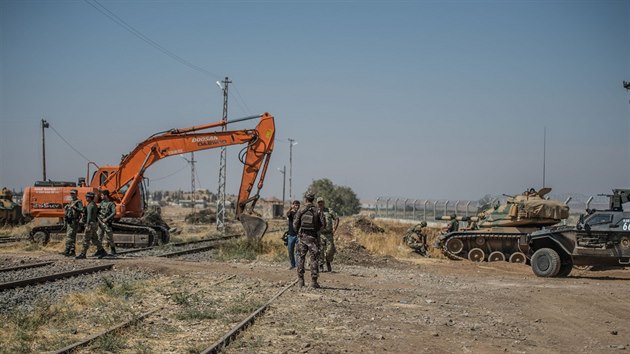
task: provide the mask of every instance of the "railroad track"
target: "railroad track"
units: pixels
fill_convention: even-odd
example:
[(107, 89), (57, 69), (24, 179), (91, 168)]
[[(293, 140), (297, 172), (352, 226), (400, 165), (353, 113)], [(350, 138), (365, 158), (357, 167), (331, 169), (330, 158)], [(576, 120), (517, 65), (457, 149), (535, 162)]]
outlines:
[(21, 287), (29, 286), (48, 282), (71, 277), (79, 275), (83, 275), (112, 269), (113, 264), (105, 264), (107, 265), (102, 265), (63, 272), (37, 277), (8, 282), (0, 284), (0, 292), (11, 289)]
[[(98, 339), (107, 335), (115, 333), (125, 328), (138, 323), (142, 321), (146, 318), (162, 310), (162, 308), (151, 310), (129, 320), (125, 321), (106, 330), (69, 345), (65, 347), (55, 351), (51, 352), (51, 354), (63, 354), (70, 353), (80, 348), (88, 345), (94, 341)], [(215, 286), (232, 279), (236, 277), (236, 275), (232, 275), (222, 279), (212, 284), (212, 286)]]
[[(211, 354), (218, 353), (235, 340), (238, 336), (255, 322), (257, 318), (264, 314), (273, 303), (283, 294), (296, 284), (298, 280), (294, 280), (272, 296), (267, 302), (252, 312), (243, 320), (234, 326), (219, 339), (207, 348), (201, 351), (202, 354)], [(125, 328), (141, 322), (149, 316), (159, 313), (163, 308), (151, 310), (133, 318), (125, 321), (106, 330), (90, 336), (84, 339), (52, 352), (54, 354), (61, 354), (70, 353), (82, 347), (84, 347), (104, 336), (116, 333)], [(236, 277), (236, 275), (232, 275), (213, 283), (212, 286), (215, 286)]]
[[(214, 242), (219, 242), (244, 236), (244, 233), (240, 233), (236, 234), (233, 234), (190, 241), (186, 241), (167, 244), (172, 247), (183, 247), (201, 243)], [(157, 255), (157, 257), (168, 258), (172, 258), (185, 255), (209, 251), (217, 247), (217, 244), (214, 244), (205, 246), (187, 249), (179, 251), (173, 251)], [(135, 249), (125, 250), (118, 252), (118, 255), (121, 255), (137, 253), (158, 249), (156, 245), (155, 246), (147, 247)], [(277, 230), (270, 230), (268, 233), (283, 231), (279, 229)]]
[(213, 354), (218, 353), (227, 346), (242, 332), (255, 322), (256, 318), (262, 315), (276, 299), (280, 297), (285, 292), (295, 285), (299, 281), (296, 279), (277, 293), (263, 305), (254, 311), (244, 320), (235, 326), (220, 339), (209, 347), (201, 352), (203, 354)]
[(17, 266), (4, 268), (0, 268), (0, 272), (6, 272), (20, 270), (33, 268), (42, 267), (53, 264), (55, 262), (51, 261), (46, 262), (34, 263), (30, 264)]

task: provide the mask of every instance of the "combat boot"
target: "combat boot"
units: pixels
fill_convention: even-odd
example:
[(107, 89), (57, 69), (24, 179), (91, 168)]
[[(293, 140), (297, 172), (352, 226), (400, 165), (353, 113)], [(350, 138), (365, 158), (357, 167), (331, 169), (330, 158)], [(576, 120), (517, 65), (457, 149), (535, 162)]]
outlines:
[(331, 263), (327, 261), (326, 263), (326, 267), (328, 272), (332, 272), (332, 270)]
[(301, 276), (298, 280), (298, 287), (303, 288), (305, 285), (304, 278), (302, 277)]
[(108, 256), (109, 257), (116, 257), (117, 255), (115, 247), (111, 247), (110, 252)]
[(108, 255), (106, 251), (103, 249), (102, 249), (97, 252), (99, 254), (97, 258), (100, 259), (101, 259)]
[(79, 254), (79, 255), (74, 258), (76, 259), (86, 259), (86, 254), (84, 253), (83, 253)]
[(319, 284), (318, 283), (317, 278), (312, 278), (311, 287), (312, 288), (316, 289), (321, 288)]

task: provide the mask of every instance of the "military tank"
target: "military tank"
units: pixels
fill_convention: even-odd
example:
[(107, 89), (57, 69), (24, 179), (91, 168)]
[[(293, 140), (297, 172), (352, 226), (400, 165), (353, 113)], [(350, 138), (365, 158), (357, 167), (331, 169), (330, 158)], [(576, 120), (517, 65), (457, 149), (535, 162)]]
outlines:
[[(454, 230), (439, 237), (436, 241), (435, 247), (441, 250), (444, 255), (451, 259), (468, 259), (475, 262), (490, 261), (508, 261), (512, 263), (526, 263), (528, 251), (527, 235), (542, 228), (554, 225), (569, 217), (569, 207), (563, 202), (544, 199), (552, 188), (543, 188), (538, 191), (532, 188), (519, 195), (513, 196), (506, 195), (507, 203), (500, 205), (492, 205), (480, 211), (476, 217), (455, 217), (459, 220), (468, 222), (468, 227), (461, 230)], [(452, 220), (453, 216), (439, 218), (443, 220)]]
[(5, 187), (0, 190), (0, 226), (12, 226), (19, 225), (23, 224), (28, 221), (23, 215), (21, 210), (21, 206), (13, 201), (13, 195), (11, 191)]

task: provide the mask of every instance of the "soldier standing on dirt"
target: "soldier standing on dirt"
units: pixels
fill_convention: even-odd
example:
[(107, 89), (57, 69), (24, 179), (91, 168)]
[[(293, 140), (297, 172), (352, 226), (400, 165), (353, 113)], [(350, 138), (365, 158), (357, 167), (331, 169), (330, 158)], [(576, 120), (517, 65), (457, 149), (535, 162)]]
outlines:
[(110, 198), (110, 192), (107, 190), (102, 190), (101, 193), (101, 202), (99, 206), (98, 225), (98, 234), (99, 243), (103, 244), (103, 239), (106, 238), (110, 248), (110, 256), (115, 257), (116, 255), (115, 244), (113, 240), (113, 232), (111, 226), (114, 220), (116, 210), (115, 205)]
[(320, 271), (324, 272), (324, 263), (326, 266), (326, 270), (331, 273), (332, 269), (331, 264), (334, 258), (336, 252), (336, 248), (334, 242), (334, 233), (335, 233), (339, 223), (339, 219), (333, 210), (325, 206), (325, 200), (321, 197), (317, 197), (317, 203), (320, 211), (324, 217), (326, 225), (320, 231)]
[(88, 192), (86, 195), (87, 205), (85, 209), (84, 218), (85, 228), (85, 232), (83, 240), (83, 246), (82, 251), (79, 255), (74, 258), (79, 259), (85, 259), (88, 250), (91, 242), (97, 247), (97, 255), (105, 255), (106, 253), (98, 239), (96, 232), (98, 227), (97, 222), (98, 208), (94, 200), (94, 196), (95, 196), (93, 192)]
[(71, 202), (64, 206), (64, 220), (66, 227), (66, 246), (63, 255), (67, 257), (75, 257), (75, 252), (76, 236), (83, 207), (82, 201), (78, 199), (76, 189), (70, 190)]
[(403, 237), (403, 241), (411, 248), (417, 253), (418, 253), (426, 257), (427, 253), (427, 236), (424, 229), (427, 227), (427, 223), (423, 220), (421, 223), (407, 230), (407, 231)]
[(299, 255), (297, 273), (298, 271), (298, 285), (303, 288), (304, 284), (305, 260), (306, 254), (310, 252), (310, 264), (312, 281), (311, 288), (321, 288), (317, 281), (318, 277), (319, 245), (320, 241), (318, 232), (326, 225), (323, 215), (313, 204), (315, 197), (313, 193), (307, 193), (305, 196), (305, 206), (296, 213), (294, 223), (294, 228), (298, 233), (299, 240), (298, 249)]
[(288, 232), (287, 241), (288, 253), (290, 264), (290, 270), (296, 268), (295, 248), (298, 236), (297, 230), (294, 227), (294, 221), (296, 213), (298, 212), (300, 207), (300, 203), (298, 200), (294, 200), (289, 211), (287, 212), (288, 226)]

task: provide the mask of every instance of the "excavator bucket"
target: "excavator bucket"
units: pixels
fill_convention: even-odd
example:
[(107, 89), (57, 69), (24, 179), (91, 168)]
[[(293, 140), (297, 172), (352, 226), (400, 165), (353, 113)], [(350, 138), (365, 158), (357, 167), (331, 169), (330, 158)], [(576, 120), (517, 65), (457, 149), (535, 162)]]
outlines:
[(266, 221), (260, 217), (243, 213), (238, 217), (245, 231), (246, 236), (251, 239), (254, 239), (258, 241), (262, 239), (268, 227), (268, 225)]

